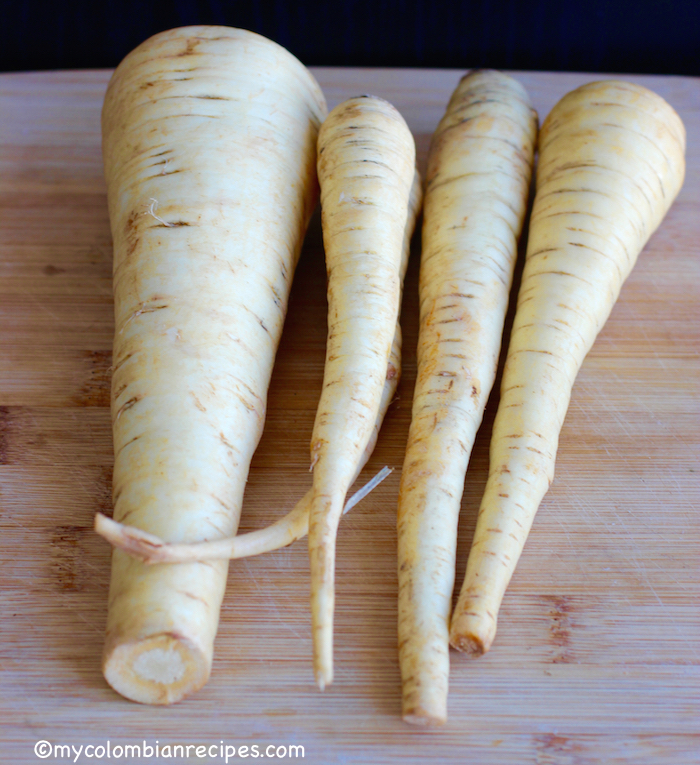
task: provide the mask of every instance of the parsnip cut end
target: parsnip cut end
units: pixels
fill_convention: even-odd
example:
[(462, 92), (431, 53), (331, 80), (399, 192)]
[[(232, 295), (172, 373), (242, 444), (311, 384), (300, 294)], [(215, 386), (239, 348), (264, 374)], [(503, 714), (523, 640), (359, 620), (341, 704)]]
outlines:
[(209, 661), (202, 651), (185, 638), (167, 633), (162, 633), (141, 640), (118, 644), (106, 650), (103, 671), (107, 680), (114, 690), (129, 699), (141, 703), (166, 705), (179, 701), (205, 684), (208, 678), (210, 669)]

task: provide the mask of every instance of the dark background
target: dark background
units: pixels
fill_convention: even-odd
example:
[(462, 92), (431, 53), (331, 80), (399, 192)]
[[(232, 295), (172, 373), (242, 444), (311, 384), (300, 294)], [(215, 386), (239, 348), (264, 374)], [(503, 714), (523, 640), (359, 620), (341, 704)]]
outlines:
[(486, 67), (508, 69), (700, 75), (700, 0), (576, 0), (452, 0), (344, 0), (323, 2), (274, 0), (240, 2), (236, 0), (136, 0), (0, 1), (0, 71), (113, 67), (135, 46), (156, 32), (173, 27), (199, 23), (235, 26), (253, 30), (285, 46), (307, 65), (475, 68)]

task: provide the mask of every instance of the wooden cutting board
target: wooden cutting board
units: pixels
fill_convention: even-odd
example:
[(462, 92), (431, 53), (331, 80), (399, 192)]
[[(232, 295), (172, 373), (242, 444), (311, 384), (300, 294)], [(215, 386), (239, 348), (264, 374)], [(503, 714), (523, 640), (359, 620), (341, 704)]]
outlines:
[[(335, 684), (322, 695), (312, 685), (306, 543), (231, 565), (211, 680), (199, 693), (172, 708), (150, 708), (125, 701), (105, 684), (100, 669), (110, 558), (109, 547), (90, 530), (96, 509), (110, 514), (112, 453), (108, 405), (112, 337), (111, 246), (101, 165), (99, 113), (109, 71), (0, 75), (0, 762), (35, 763), (34, 742), (74, 745), (155, 745), (304, 746), (305, 760), (314, 763), (454, 762), (577, 765), (584, 763), (687, 764), (700, 761), (700, 522), (699, 461), (700, 81), (687, 78), (628, 77), (661, 93), (680, 112), (688, 131), (688, 169), (685, 188), (643, 254), (579, 375), (561, 438), (556, 479), (542, 505), (502, 609), (496, 643), (488, 655), (475, 661), (453, 653), (448, 725), (438, 732), (422, 733), (401, 722), (396, 636), (395, 509), (415, 376), (419, 242), (415, 242), (403, 309), (405, 359), (403, 380), (363, 479), (387, 464), (397, 470), (343, 522), (339, 537)], [(270, 393), (266, 431), (250, 470), (241, 531), (262, 527), (289, 510), (310, 485), (308, 445), (321, 382), (325, 337), (325, 277), (318, 215), (312, 224), (301, 259)], [(429, 140), (461, 73), (453, 71), (316, 69), (331, 106), (347, 96), (369, 91), (393, 101), (414, 131), (423, 169)], [(488, 442), (497, 395), (490, 402), (467, 475), (459, 537), (457, 581), (461, 582), (487, 468)], [(565, 92), (597, 77), (583, 74), (515, 73), (529, 90), (541, 119)], [(193, 753), (169, 762), (225, 762), (219, 755), (204, 760)]]

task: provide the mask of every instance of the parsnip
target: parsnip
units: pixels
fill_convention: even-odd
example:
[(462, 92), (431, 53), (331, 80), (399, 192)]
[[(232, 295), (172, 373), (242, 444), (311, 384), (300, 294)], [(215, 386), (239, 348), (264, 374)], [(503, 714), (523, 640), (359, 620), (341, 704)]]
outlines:
[[(236, 559), (257, 555), (284, 547), (307, 535), (308, 531), (309, 510), (312, 494), (310, 489), (303, 499), (299, 501), (293, 510), (267, 528), (220, 540), (190, 544), (165, 543), (159, 538), (130, 526), (118, 523), (97, 512), (95, 522), (95, 530), (116, 547), (149, 564), (162, 563), (175, 563), (199, 560)], [(393, 398), (401, 376), (401, 327), (397, 322), (378, 414), (373, 431), (356, 471), (358, 475), (373, 452), (384, 417)], [(416, 172), (409, 203), (409, 212), (404, 238), (400, 280), (402, 287), (409, 258), (411, 239), (421, 202), (422, 192), (420, 177)], [(355, 503), (359, 495), (376, 480), (377, 476), (348, 500), (343, 511), (344, 515)]]
[[(254, 556), (280, 549), (307, 535), (308, 531), (309, 501), (312, 495), (310, 490), (293, 510), (281, 519), (263, 529), (216, 541), (185, 544), (165, 543), (159, 538), (134, 527), (118, 523), (98, 512), (95, 518), (95, 531), (117, 548), (150, 565), (162, 563), (179, 563), (204, 560), (237, 559)], [(344, 516), (394, 471), (386, 466), (349, 498), (343, 509)]]
[(409, 198), (415, 174), (415, 145), (409, 129), (398, 111), (383, 99), (365, 96), (348, 100), (334, 109), (322, 126), (318, 142), (318, 172), (321, 189), (322, 223), (328, 275), (328, 336), (323, 386), (312, 436), (313, 492), (309, 516), (309, 547), (311, 578), (311, 601), (315, 678), (321, 689), (332, 682), (335, 540), (345, 498), (376, 421), (398, 314), (401, 288), (402, 252), (409, 213)]
[(518, 242), (526, 212), (537, 131), (537, 117), (521, 84), (496, 71), (476, 71), (461, 79), (431, 142), (426, 183), (420, 287), (420, 332), (418, 346), (418, 371), (409, 436), (400, 489), (398, 512), (399, 647), (403, 692), (403, 717), (408, 722), (421, 725), (441, 725), (446, 719), (449, 661), (448, 626), (454, 580), (458, 514), (469, 457), (495, 375)]
[[(316, 138), (327, 107), (313, 76), (287, 51), (267, 39), (243, 30), (202, 26), (177, 29), (155, 35), (127, 56), (114, 73), (106, 95), (103, 112), (103, 148), (114, 253), (115, 334), (112, 403), (114, 446), (114, 515), (117, 522), (126, 522), (171, 542), (198, 542), (235, 534), (250, 460), (262, 432), (267, 388), (287, 306), (289, 288), (308, 221), (317, 200)], [(207, 682), (228, 566), (223, 561), (149, 567), (116, 549), (113, 557), (104, 663), (105, 678), (118, 692), (138, 702), (162, 704), (176, 701)]]
[(460, 650), (480, 654), (488, 650), (495, 636), (498, 610), (539, 505), (553, 478), (558, 439), (578, 370), (608, 316), (642, 248), (661, 221), (681, 188), (684, 175), (685, 130), (679, 116), (661, 97), (639, 86), (615, 80), (588, 84), (566, 95), (554, 108), (541, 128), (536, 197), (532, 214), (526, 260), (501, 388), (501, 398), (491, 440), (489, 475), (479, 514), (463, 587), (452, 618), (451, 643)]

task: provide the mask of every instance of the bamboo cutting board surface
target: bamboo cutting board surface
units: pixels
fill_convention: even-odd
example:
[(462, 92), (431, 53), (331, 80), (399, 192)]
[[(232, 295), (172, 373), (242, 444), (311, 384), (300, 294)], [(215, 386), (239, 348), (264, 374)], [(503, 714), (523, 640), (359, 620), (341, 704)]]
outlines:
[[(0, 761), (35, 763), (34, 742), (45, 739), (56, 745), (197, 744), (304, 746), (305, 761), (316, 763), (456, 762), (573, 765), (588, 763), (697, 763), (700, 759), (700, 522), (699, 461), (700, 81), (687, 78), (628, 77), (659, 92), (679, 111), (689, 133), (685, 188), (643, 253), (578, 377), (561, 438), (555, 481), (540, 510), (502, 608), (497, 639), (489, 655), (474, 661), (452, 652), (449, 722), (440, 732), (420, 732), (401, 722), (396, 630), (395, 510), (415, 376), (419, 242), (415, 241), (403, 307), (404, 377), (362, 481), (386, 464), (398, 469), (341, 524), (338, 548), (335, 684), (322, 695), (313, 686), (306, 544), (301, 542), (271, 555), (232, 563), (209, 684), (173, 708), (145, 707), (126, 701), (107, 687), (100, 670), (109, 570), (110, 548), (91, 531), (95, 510), (111, 513), (112, 448), (108, 405), (112, 339), (111, 248), (100, 149), (99, 114), (109, 72), (0, 75)], [(325, 338), (325, 279), (319, 217), (314, 217), (302, 255), (271, 388), (266, 430), (249, 474), (241, 531), (262, 527), (288, 511), (310, 485), (308, 446), (322, 378)], [(395, 103), (413, 130), (424, 170), (429, 139), (461, 74), (453, 71), (316, 69), (331, 107), (347, 96), (371, 91)], [(488, 440), (498, 396), (493, 394), (469, 466), (460, 522), (457, 582), (461, 583), (487, 467)], [(563, 93), (598, 77), (581, 74), (515, 73), (528, 89), (542, 120)], [(195, 756), (169, 762), (224, 762)]]

